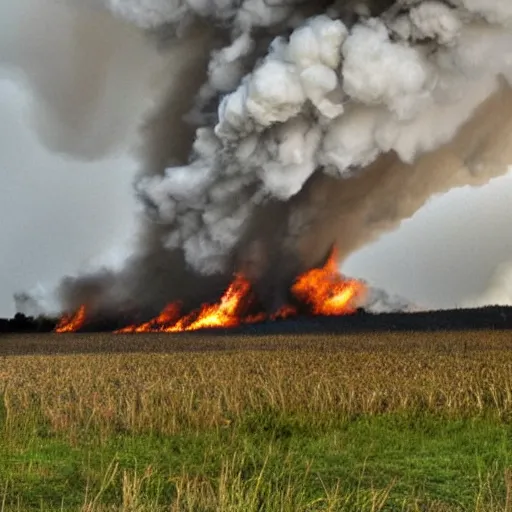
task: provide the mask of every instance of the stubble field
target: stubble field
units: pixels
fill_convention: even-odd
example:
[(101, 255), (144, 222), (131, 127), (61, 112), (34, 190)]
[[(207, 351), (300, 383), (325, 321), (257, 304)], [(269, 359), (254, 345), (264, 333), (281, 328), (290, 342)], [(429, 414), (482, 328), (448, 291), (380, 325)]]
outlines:
[(111, 334), (2, 336), (0, 345), (0, 510), (146, 511), (376, 511), (380, 510), (512, 512), (512, 331), (479, 331), (442, 333), (382, 333), (351, 335), (242, 336), (202, 335), (115, 335)]

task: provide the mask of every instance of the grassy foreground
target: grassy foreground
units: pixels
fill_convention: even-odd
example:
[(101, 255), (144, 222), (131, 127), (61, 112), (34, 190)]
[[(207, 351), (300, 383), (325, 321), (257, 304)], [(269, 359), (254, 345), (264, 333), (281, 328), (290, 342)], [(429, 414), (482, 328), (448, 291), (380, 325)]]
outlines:
[[(303, 337), (243, 338), (229, 343), (217, 337), (203, 341), (211, 350), (142, 353), (0, 356), (0, 510), (131, 511), (421, 511), (444, 512), (453, 511), (512, 512), (512, 367), (511, 334), (495, 332), (438, 334), (380, 334), (340, 337)], [(141, 346), (155, 344), (155, 337), (136, 337)], [(110, 343), (122, 344), (127, 338), (112, 335)], [(44, 345), (50, 338), (43, 337), (30, 339)]]

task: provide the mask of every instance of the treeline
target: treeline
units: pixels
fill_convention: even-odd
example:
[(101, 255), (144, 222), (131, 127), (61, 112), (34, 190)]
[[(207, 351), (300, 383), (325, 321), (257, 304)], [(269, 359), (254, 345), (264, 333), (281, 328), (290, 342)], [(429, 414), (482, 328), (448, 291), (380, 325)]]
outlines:
[(24, 316), (26, 315), (19, 313), (10, 319), (6, 319), (0, 318), (0, 333), (11, 333), (50, 332), (56, 327), (56, 320), (42, 317), (36, 318)]
[[(318, 333), (392, 331), (436, 331), (494, 329), (501, 330), (512, 329), (512, 307), (504, 306), (489, 306), (476, 309), (461, 309), (430, 311), (407, 313), (389, 313), (375, 314), (360, 310), (354, 314), (336, 317), (326, 317), (302, 316), (284, 320), (245, 325), (232, 329), (211, 329), (211, 333), (234, 334), (244, 333), (251, 334), (304, 333)], [(13, 319), (0, 319), (0, 333), (10, 333), (51, 332), (55, 327), (56, 323), (55, 319), (28, 317), (22, 314), (17, 314)], [(112, 331), (124, 325), (118, 320), (114, 322), (110, 321), (87, 325), (84, 330), (91, 332), (99, 331), (106, 332)]]
[(302, 317), (279, 322), (269, 322), (264, 324), (247, 326), (243, 329), (252, 333), (263, 330), (267, 333), (278, 333), (317, 332), (334, 333), (388, 331), (453, 331), (494, 329), (499, 330), (505, 330), (512, 329), (512, 307), (504, 306), (489, 306), (481, 308), (442, 310), (405, 313), (387, 313), (375, 314), (360, 310), (352, 315), (336, 317)]

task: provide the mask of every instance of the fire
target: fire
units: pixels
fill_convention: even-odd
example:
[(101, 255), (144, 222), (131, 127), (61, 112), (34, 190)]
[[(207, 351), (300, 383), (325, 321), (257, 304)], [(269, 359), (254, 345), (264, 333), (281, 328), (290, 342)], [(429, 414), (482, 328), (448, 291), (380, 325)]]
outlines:
[[(217, 304), (204, 304), (200, 309), (185, 315), (180, 314), (181, 304), (172, 302), (156, 317), (139, 325), (130, 325), (115, 332), (122, 333), (159, 332), (179, 332), (221, 327), (228, 328), (242, 325), (292, 317), (298, 314), (297, 307), (287, 304), (271, 315), (263, 313), (247, 316), (244, 311), (251, 298), (251, 284), (243, 275), (237, 275)], [(324, 267), (308, 271), (298, 277), (291, 289), (291, 293), (298, 302), (306, 305), (314, 315), (340, 315), (354, 313), (365, 294), (365, 285), (357, 280), (348, 279), (341, 275), (337, 267), (337, 253), (334, 249)], [(56, 332), (74, 332), (82, 327), (86, 319), (86, 309), (83, 305), (74, 315), (63, 317), (56, 328)]]
[(64, 315), (59, 322), (56, 328), (54, 332), (61, 333), (75, 332), (82, 328), (85, 322), (86, 318), (86, 308), (83, 304), (73, 315)]
[(174, 326), (180, 317), (180, 305), (177, 303), (171, 303), (165, 307), (163, 311), (155, 318), (140, 325), (131, 325), (123, 328), (116, 331), (116, 333), (130, 333), (153, 332), (165, 332), (167, 328)]
[(205, 328), (220, 327), (235, 327), (241, 323), (240, 307), (243, 299), (249, 295), (250, 291), (250, 285), (249, 281), (239, 274), (228, 288), (222, 297), (219, 303), (203, 305), (201, 309), (180, 318), (179, 311), (179, 304), (173, 303), (167, 306), (159, 316), (141, 325), (134, 325), (126, 327), (117, 331), (119, 333), (156, 332), (173, 332), (192, 331)]
[(283, 306), (270, 316), (270, 320), (284, 319), (298, 315), (297, 314), (297, 310), (298, 309), (293, 306), (289, 305), (284, 305), (286, 306)]
[(357, 280), (347, 278), (341, 275), (337, 266), (337, 251), (334, 249), (324, 267), (308, 271), (300, 276), (296, 281), (291, 290), (294, 296), (303, 302), (310, 305), (313, 313), (317, 315), (340, 315), (352, 313), (357, 309), (358, 302), (362, 300), (366, 290), (365, 285)]
[(240, 309), (243, 299), (248, 296), (251, 286), (248, 280), (239, 274), (225, 292), (218, 304), (208, 305), (203, 306), (194, 320), (195, 312), (181, 319), (173, 326), (164, 331), (168, 332), (192, 331), (205, 328), (220, 327), (235, 327), (241, 323)]

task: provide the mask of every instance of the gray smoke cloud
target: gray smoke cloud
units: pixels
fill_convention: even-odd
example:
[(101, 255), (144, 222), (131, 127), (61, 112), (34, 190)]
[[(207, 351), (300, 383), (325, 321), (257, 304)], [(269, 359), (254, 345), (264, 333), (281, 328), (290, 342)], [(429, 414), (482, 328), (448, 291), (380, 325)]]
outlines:
[[(133, 55), (114, 76), (123, 76), (129, 98), (148, 86), (135, 76), (158, 74), (158, 100), (143, 125), (140, 155), (142, 165), (135, 189), (148, 214), (141, 222), (139, 247), (121, 272), (105, 272), (64, 280), (59, 291), (64, 310), (88, 303), (92, 311), (150, 315), (177, 297), (189, 305), (218, 296), (235, 270), (241, 270), (253, 280), (261, 298), (271, 306), (283, 300), (282, 294), (296, 274), (320, 263), (335, 242), (343, 259), (415, 213), (434, 194), (467, 184), (480, 185), (505, 172), (512, 161), (512, 87), (512, 7), (508, 0), (285, 1), (255, 0), (107, 0), (90, 3), (79, 15), (104, 20), (103, 38), (124, 54), (124, 41), (133, 41)], [(72, 126), (79, 132), (86, 116), (71, 94), (66, 103), (49, 95), (41, 79), (31, 79), (47, 111), (39, 117), (46, 120), (58, 112), (58, 127)], [(101, 152), (102, 144), (88, 146), (82, 137), (60, 138), (58, 129), (46, 123), (43, 132), (68, 150), (88, 155)], [(115, 54), (95, 52), (90, 58), (99, 84), (107, 82)], [(120, 94), (109, 95), (92, 95), (91, 104), (101, 110), (100, 98), (110, 110)], [(98, 136), (106, 148), (123, 137), (114, 131), (113, 138)], [(79, 49), (80, 34), (92, 34), (77, 28), (76, 41)], [(77, 54), (75, 64), (86, 58)], [(160, 52), (150, 52), (152, 43)], [(84, 27), (82, 16), (76, 26)]]
[(134, 139), (134, 126), (150, 105), (147, 98), (151, 88), (156, 88), (157, 72), (164, 67), (164, 59), (155, 51), (154, 46), (140, 29), (112, 15), (99, 2), (74, 0), (20, 0), (16, 2), (5, 2), (0, 5), (0, 64), (28, 86), (33, 96), (34, 126), (42, 143), (52, 151), (84, 160), (97, 160), (126, 147), (126, 141)]

